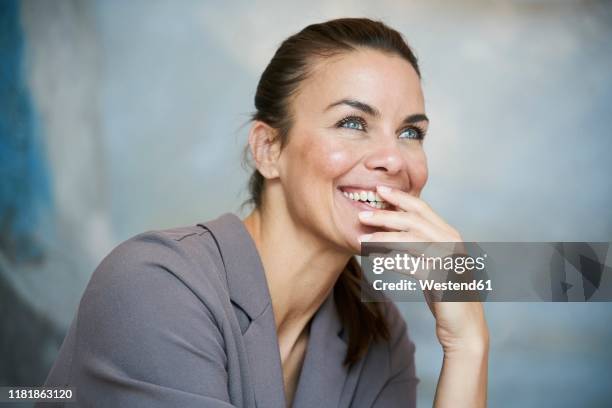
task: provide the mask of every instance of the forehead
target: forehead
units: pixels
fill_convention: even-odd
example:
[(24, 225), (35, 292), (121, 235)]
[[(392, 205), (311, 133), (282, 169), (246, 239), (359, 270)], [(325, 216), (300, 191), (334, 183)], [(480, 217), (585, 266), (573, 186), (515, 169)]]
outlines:
[(361, 49), (330, 57), (319, 59), (313, 66), (310, 76), (300, 86), (296, 101), (300, 109), (322, 112), (329, 104), (341, 99), (349, 97), (360, 100), (375, 106), (384, 114), (404, 114), (424, 111), (424, 103), (420, 80), (416, 72), (409, 62), (397, 55), (369, 49)]

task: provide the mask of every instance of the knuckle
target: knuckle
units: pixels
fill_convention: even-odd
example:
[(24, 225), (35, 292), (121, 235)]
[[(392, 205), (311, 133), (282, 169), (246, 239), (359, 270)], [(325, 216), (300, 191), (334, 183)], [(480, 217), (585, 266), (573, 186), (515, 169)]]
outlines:
[(430, 209), (429, 205), (424, 201), (422, 200), (420, 200), (415, 203), (415, 204), (417, 211), (422, 212), (424, 212)]

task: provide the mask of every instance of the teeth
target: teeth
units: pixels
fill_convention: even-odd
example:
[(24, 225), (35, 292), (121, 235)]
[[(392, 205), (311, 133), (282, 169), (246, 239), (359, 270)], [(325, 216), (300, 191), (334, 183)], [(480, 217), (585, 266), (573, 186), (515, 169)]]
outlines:
[(383, 200), (378, 194), (372, 191), (362, 191), (358, 192), (343, 192), (343, 195), (352, 200), (357, 201), (361, 201), (365, 203), (374, 208), (385, 209), (389, 207), (388, 203)]

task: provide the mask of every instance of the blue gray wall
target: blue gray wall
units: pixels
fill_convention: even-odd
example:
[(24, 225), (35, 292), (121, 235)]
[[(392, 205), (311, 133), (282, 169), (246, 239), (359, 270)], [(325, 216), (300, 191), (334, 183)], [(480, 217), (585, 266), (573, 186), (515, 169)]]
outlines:
[[(134, 1), (4, 0), (0, 5), (0, 311), (3, 321), (0, 342), (0, 384), (39, 384), (45, 376), (91, 272), (106, 253), (119, 242), (143, 230), (192, 224), (230, 210), (238, 213), (248, 173), (239, 164), (257, 79), (281, 40), (307, 24), (341, 16), (378, 17), (402, 32), (420, 57), (428, 115), (433, 119), (426, 145), (431, 175), (423, 197), (470, 240), (523, 241), (612, 241), (612, 160), (612, 7), (610, 2), (522, 0), (499, 2), (476, 1), (312, 1), (295, 4), (280, 2)], [(492, 337), (490, 372), (490, 406), (533, 407), (609, 406), (612, 359), (612, 304), (486, 304)], [(422, 406), (430, 405), (441, 361), (432, 319), (425, 305), (402, 303), (401, 307), (417, 345), (417, 370), (422, 380), (419, 397)]]

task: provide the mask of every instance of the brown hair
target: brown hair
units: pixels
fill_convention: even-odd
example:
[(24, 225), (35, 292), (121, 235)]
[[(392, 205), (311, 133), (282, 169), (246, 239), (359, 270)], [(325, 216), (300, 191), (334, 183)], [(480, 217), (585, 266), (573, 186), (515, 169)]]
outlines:
[[(314, 63), (323, 58), (364, 48), (379, 50), (391, 54), (398, 55), (408, 61), (420, 77), (417, 59), (410, 48), (398, 32), (381, 22), (363, 18), (342, 18), (308, 26), (283, 41), (262, 74), (256, 90), (255, 101), (256, 112), (252, 115), (251, 120), (262, 121), (276, 130), (282, 148), (287, 143), (292, 123), (291, 102), (300, 85), (312, 72)], [(360, 284), (363, 274), (360, 266), (355, 257), (352, 257), (334, 286), (334, 296), (340, 318), (349, 335), (348, 350), (343, 364), (350, 366), (366, 354), (370, 341), (389, 340), (389, 327), (379, 303), (360, 302)], [(265, 179), (256, 168), (250, 177), (249, 186), (250, 198), (246, 201), (260, 208)]]

